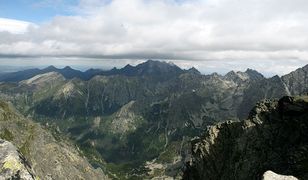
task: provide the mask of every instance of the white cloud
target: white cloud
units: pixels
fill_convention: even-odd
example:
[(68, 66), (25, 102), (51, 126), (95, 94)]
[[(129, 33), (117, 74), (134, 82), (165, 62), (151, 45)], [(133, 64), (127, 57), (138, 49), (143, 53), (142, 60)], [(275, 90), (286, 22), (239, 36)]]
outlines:
[(4, 18), (0, 18), (0, 32), (8, 32), (14, 34), (18, 34), (25, 33), (30, 25), (34, 25), (32, 23), (23, 21), (16, 20)]
[(89, 0), (81, 0), (79, 4), (75, 9), (78, 15), (72, 16), (57, 16), (52, 21), (42, 24), (37, 28), (23, 28), (27, 23), (18, 23), (8, 26), (4, 26), (0, 18), (0, 28), (7, 28), (10, 33), (23, 33), (22, 35), (4, 34), (0, 33), (5, 39), (0, 40), (0, 53), (4, 56), (46, 56), (50, 57), (55, 56), (87, 58), (126, 59), (146, 59), (150, 58), (178, 60), (177, 64), (193, 64), (204, 69), (214, 67), (221, 69), (234, 67), (238, 69), (246, 68), (250, 65), (257, 67), (261, 62), (259, 69), (264, 72), (275, 72), (282, 74), (288, 69), (292, 69), (308, 62), (308, 0), (268, 0), (264, 1), (256, 0), (195, 0), (178, 2), (174, 0)]

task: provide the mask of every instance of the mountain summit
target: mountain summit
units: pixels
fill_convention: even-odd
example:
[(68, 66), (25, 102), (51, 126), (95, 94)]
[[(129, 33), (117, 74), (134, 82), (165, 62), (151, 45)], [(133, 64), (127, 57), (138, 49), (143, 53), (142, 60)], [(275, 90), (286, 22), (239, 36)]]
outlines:
[(114, 68), (108, 71), (102, 71), (97, 73), (96, 75), (102, 75), (106, 76), (115, 75), (129, 76), (134, 76), (145, 77), (160, 80), (166, 80), (175, 77), (184, 72), (181, 68), (173, 64), (162, 61), (159, 61), (149, 60), (147, 61), (142, 63), (135, 66), (133, 66), (129, 64), (124, 67), (120, 69)]
[(177, 66), (173, 64), (162, 61), (159, 61), (149, 60), (145, 62), (140, 64), (135, 67), (135, 71), (136, 75), (152, 75), (156, 76), (167, 75), (174, 75), (179, 74), (183, 72), (183, 70)]

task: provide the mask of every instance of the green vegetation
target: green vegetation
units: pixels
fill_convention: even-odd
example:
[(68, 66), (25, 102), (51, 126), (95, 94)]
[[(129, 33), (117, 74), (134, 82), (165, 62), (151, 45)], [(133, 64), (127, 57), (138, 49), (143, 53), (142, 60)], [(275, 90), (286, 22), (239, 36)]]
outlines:
[(1, 102), (0, 103), (0, 108), (5, 112), (10, 112), (9, 105), (7, 103)]
[(8, 141), (12, 141), (14, 139), (14, 135), (6, 128), (4, 128), (0, 134), (0, 138)]
[(171, 163), (173, 162), (175, 157), (179, 155), (178, 149), (179, 149), (180, 146), (181, 148), (181, 142), (172, 142), (158, 157), (156, 162), (161, 163)]
[(30, 157), (30, 153), (31, 153), (30, 149), (31, 145), (31, 141), (33, 140), (35, 134), (34, 133), (35, 129), (34, 125), (30, 125), (29, 129), (28, 130), (28, 136), (23, 144), (19, 149), (22, 154), (27, 157)]

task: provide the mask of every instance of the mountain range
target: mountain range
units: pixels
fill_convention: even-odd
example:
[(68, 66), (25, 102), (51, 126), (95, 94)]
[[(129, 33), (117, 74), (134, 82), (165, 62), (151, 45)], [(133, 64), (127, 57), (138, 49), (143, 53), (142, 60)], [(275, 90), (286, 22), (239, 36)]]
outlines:
[(51, 66), (44, 69), (32, 69), (1, 75), (0, 80), (0, 96), (2, 100), (11, 102), (22, 115), (32, 119), (53, 132), (57, 135), (66, 137), (75, 144), (94, 167), (100, 167), (112, 178), (124, 179), (165, 178), (178, 178), (182, 177), (181, 169), (187, 160), (191, 156), (190, 139), (199, 135), (210, 126), (227, 120), (238, 121), (245, 120), (256, 103), (264, 99), (276, 99), (285, 96), (305, 95), (308, 91), (308, 65), (281, 77), (277, 76), (266, 78), (260, 73), (249, 68), (244, 72), (230, 72), (225, 75), (215, 74), (204, 75), (194, 68), (184, 70), (173, 64), (150, 60), (136, 66), (128, 65), (120, 69), (115, 68), (108, 71), (92, 69), (83, 72), (67, 67), (60, 69)]
[[(82, 80), (88, 80), (92, 78), (97, 75), (111, 76), (112, 75), (135, 76), (152, 76), (159, 77), (160, 80), (166, 78), (166, 76), (172, 76), (180, 74), (185, 71), (174, 65), (170, 63), (154, 61), (155, 60), (149, 60), (145, 63), (143, 63), (136, 66), (127, 65), (120, 69), (114, 68), (110, 70), (93, 69), (93, 68), (87, 70), (83, 72), (78, 70), (72, 69), (71, 67), (67, 66), (61, 69), (57, 68), (54, 66), (49, 66), (43, 69), (39, 69), (37, 68), (24, 70), (16, 72), (7, 73), (1, 74), (0, 82), (17, 82), (31, 78), (37, 75), (46, 73), (51, 72), (57, 72), (64, 76), (67, 80), (68, 79), (78, 78)], [(187, 71), (193, 71), (199, 72), (195, 69), (191, 69)]]

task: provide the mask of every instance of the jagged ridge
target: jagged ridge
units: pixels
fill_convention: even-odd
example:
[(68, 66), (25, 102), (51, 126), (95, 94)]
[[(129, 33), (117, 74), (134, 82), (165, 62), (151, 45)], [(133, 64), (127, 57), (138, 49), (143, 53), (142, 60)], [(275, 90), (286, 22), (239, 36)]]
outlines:
[(255, 108), (252, 110), (248, 119), (241, 122), (225, 122), (209, 128), (203, 136), (192, 141), (192, 161), (188, 164), (185, 172), (184, 179), (195, 179), (230, 180), (261, 179), (263, 173), (268, 170), (272, 170), (281, 174), (290, 174), (301, 179), (308, 179), (308, 137), (307, 133), (308, 127), (308, 96), (291, 98), (287, 96), (278, 101), (272, 100), (265, 100), (257, 104)]

